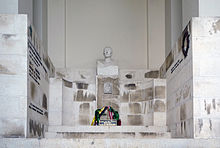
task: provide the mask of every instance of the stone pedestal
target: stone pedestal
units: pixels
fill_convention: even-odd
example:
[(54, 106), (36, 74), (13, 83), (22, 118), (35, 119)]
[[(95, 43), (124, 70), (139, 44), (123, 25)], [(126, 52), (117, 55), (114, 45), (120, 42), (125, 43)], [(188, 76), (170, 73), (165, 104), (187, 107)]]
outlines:
[(106, 76), (118, 76), (119, 74), (119, 69), (115, 62), (111, 61), (110, 63), (105, 63), (105, 62), (104, 60), (100, 60), (98, 61), (97, 62), (97, 75)]
[(116, 110), (118, 111), (119, 107), (119, 78), (117, 77), (98, 76), (97, 76), (96, 80), (97, 86), (97, 106), (98, 108), (102, 108), (104, 106), (111, 106)]
[(120, 104), (119, 95), (120, 90), (119, 87), (119, 69), (115, 62), (111, 59), (112, 51), (112, 49), (110, 48), (105, 48), (103, 54), (104, 52), (105, 59), (103, 60), (98, 60), (97, 63), (97, 70), (96, 79), (97, 97), (97, 106), (98, 108), (102, 108), (104, 106), (109, 106), (113, 107), (116, 111), (119, 111), (119, 102)]

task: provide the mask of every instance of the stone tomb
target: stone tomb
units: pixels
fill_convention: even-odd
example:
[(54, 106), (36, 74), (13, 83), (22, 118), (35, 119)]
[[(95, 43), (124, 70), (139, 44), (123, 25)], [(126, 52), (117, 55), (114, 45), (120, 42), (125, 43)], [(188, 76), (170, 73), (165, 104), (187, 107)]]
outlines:
[[(169, 133), (166, 133), (166, 79), (159, 79), (159, 71), (152, 71), (144, 69), (135, 70), (129, 69), (119, 69), (117, 65), (110, 59), (97, 61), (97, 70), (91, 69), (57, 69), (55, 78), (50, 78), (49, 121), (49, 132), (47, 133), (47, 137), (85, 138), (104, 137), (112, 137), (124, 138), (129, 135), (134, 138), (155, 137), (169, 137)], [(92, 119), (93, 119), (96, 108), (101, 108), (104, 106), (111, 106), (118, 111), (122, 123), (122, 127), (101, 127), (91, 126)], [(100, 119), (108, 119), (105, 115)]]
[[(67, 132), (73, 133), (72, 136), (76, 136), (80, 132), (81, 137), (90, 137), (96, 131), (100, 133), (105, 133), (109, 137), (127, 137), (126, 135), (136, 138), (141, 137), (169, 137), (169, 133), (166, 133), (166, 84), (164, 79), (159, 79), (159, 75), (158, 71), (152, 71), (144, 69), (135, 70), (129, 69), (119, 69), (117, 65), (108, 63), (110, 67), (106, 68), (105, 64), (98, 72), (94, 69), (57, 69), (54, 76), (55, 70), (46, 51), (41, 45), (33, 26), (28, 24), (27, 15), (1, 15), (0, 37), (0, 61), (0, 79), (1, 83), (6, 85), (1, 85), (0, 94), (1, 99), (0, 134), (1, 137), (41, 137), (50, 136), (54, 137), (62, 135), (63, 136), (67, 133), (55, 135), (58, 133)], [(108, 129), (110, 127), (103, 127), (99, 130), (95, 127), (90, 126), (96, 109), (105, 105), (110, 105), (119, 112), (120, 117), (122, 121), (122, 126)], [(107, 69), (113, 69), (112, 72), (105, 73)], [(85, 133), (88, 129), (88, 134)], [(60, 131), (53, 131), (57, 129)]]
[[(169, 137), (169, 133), (166, 133), (166, 80), (157, 78), (159, 77), (158, 71), (155, 76), (155, 71), (143, 70), (137, 70), (127, 69), (121, 70), (117, 78), (104, 78), (99, 77), (97, 80), (99, 84), (99, 91), (96, 90), (96, 71), (92, 69), (83, 70), (69, 69), (57, 69), (56, 76), (55, 78), (50, 78), (50, 82), (49, 115), (49, 133), (47, 133), (47, 137), (67, 137), (72, 138), (77, 136), (87, 138), (92, 137), (92, 134), (96, 129), (99, 134), (104, 132), (105, 137), (114, 131), (113, 137), (125, 137), (125, 135), (118, 134), (121, 132), (126, 133), (126, 130), (122, 130), (123, 128), (128, 129), (133, 129), (130, 134), (133, 134), (136, 139), (139, 132), (145, 132), (144, 137)], [(94, 113), (99, 104), (102, 108), (102, 105), (109, 105), (119, 112), (119, 115), (122, 122), (122, 127), (117, 127), (117, 130), (111, 130), (113, 128), (107, 127), (100, 127), (100, 130), (97, 130), (98, 127), (90, 125), (94, 116)], [(111, 82), (113, 88), (112, 94), (104, 94), (104, 82)], [(96, 93), (100, 91), (102, 95), (96, 97)], [(126, 75), (132, 75), (132, 78), (127, 78)], [(149, 78), (149, 76), (153, 77), (155, 78)], [(106, 130), (110, 128), (110, 130)]]
[[(220, 138), (220, 104), (219, 94), (220, 80), (219, 60), (220, 36), (220, 18), (193, 18), (184, 30), (175, 47), (169, 54), (161, 68), (160, 72), (143, 69), (120, 69), (114, 64), (107, 68), (105, 66), (99, 71), (92, 69), (57, 69), (54, 76), (55, 70), (46, 52), (43, 48), (34, 30), (34, 27), (28, 24), (27, 15), (0, 15), (0, 81), (2, 85), (0, 85), (0, 109), (1, 113), (0, 118), (0, 137), (45, 137), (56, 138), (60, 137), (65, 138), (159, 138), (170, 137), (170, 133), (167, 132), (166, 121), (172, 137), (201, 138)], [(110, 105), (119, 111), (122, 126), (106, 127), (90, 126), (95, 110), (104, 105)], [(106, 68), (108, 72), (113, 67), (111, 73), (106, 73)]]
[[(101, 108), (104, 105), (110, 105), (119, 112), (120, 116), (122, 118), (122, 125), (140, 125), (144, 126), (151, 125), (156, 125), (154, 124), (165, 126), (166, 124), (165, 120), (166, 118), (166, 82), (164, 79), (148, 78), (144, 77), (145, 73), (150, 73), (153, 71), (143, 70), (121, 70), (119, 77), (115, 80), (111, 78), (100, 78), (101, 83), (100, 81), (99, 85), (102, 95), (96, 97), (96, 75), (94, 70), (81, 70), (65, 69), (55, 73), (57, 73), (56, 78), (50, 78), (50, 104), (49, 102), (50, 114), (49, 119), (55, 115), (56, 120), (51, 118), (51, 125), (66, 125), (70, 126), (85, 125), (90, 125), (93, 117), (94, 117), (94, 113), (98, 106)], [(105, 81), (117, 84), (117, 87), (113, 88), (113, 94), (104, 94), (104, 81)], [(87, 121), (83, 123), (80, 118), (81, 115), (86, 117)], [(125, 75), (132, 73), (134, 78), (128, 79)], [(138, 123), (133, 123), (135, 118), (139, 118)], [(158, 120), (155, 117), (153, 121), (153, 116), (158, 116)], [(63, 77), (65, 74), (67, 77)]]

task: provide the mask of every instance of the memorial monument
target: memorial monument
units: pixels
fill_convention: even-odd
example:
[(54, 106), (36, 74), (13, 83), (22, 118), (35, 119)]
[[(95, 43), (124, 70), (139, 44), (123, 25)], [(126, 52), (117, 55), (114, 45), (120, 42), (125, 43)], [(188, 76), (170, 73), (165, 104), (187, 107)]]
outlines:
[(100, 60), (97, 60), (97, 72), (96, 76), (97, 94), (97, 106), (98, 108), (102, 108), (104, 106), (111, 106), (115, 109), (117, 110), (119, 109), (117, 105), (119, 98), (119, 77), (118, 79), (119, 73), (119, 69), (116, 63), (116, 62), (111, 59), (113, 52), (111, 47), (105, 47), (103, 50), (104, 59)]

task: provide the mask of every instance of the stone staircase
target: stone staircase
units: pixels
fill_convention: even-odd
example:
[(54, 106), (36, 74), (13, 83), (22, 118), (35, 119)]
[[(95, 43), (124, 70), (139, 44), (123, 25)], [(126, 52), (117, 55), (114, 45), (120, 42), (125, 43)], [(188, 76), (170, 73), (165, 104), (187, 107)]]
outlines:
[(115, 138), (133, 138), (137, 139), (148, 138), (170, 138), (171, 136), (169, 132), (167, 132), (167, 127), (165, 126), (115, 126), (49, 126), (48, 130), (49, 131), (45, 133), (45, 137), (48, 138), (64, 138), (85, 139), (94, 139)]

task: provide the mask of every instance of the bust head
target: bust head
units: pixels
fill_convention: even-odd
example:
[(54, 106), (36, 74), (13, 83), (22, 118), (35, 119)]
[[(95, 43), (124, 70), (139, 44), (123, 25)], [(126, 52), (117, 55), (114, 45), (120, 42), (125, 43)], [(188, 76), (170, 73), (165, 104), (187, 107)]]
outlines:
[(105, 47), (103, 50), (103, 54), (105, 58), (106, 59), (110, 59), (112, 56), (112, 48), (110, 47)]

